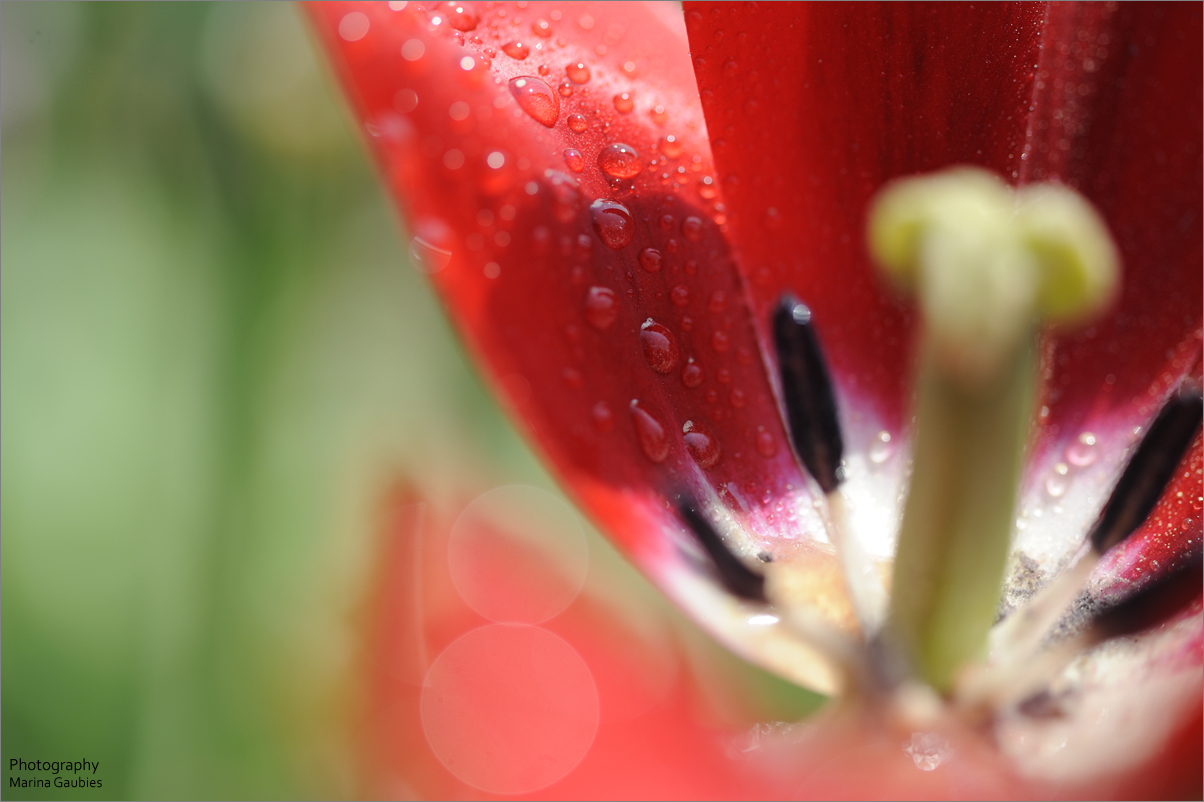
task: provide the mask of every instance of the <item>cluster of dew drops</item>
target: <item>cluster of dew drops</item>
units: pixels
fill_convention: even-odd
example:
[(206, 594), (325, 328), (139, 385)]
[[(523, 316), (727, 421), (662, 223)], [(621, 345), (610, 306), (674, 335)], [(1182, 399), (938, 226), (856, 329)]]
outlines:
[[(522, 17), (492, 3), (474, 4), (463, 2), (424, 4), (388, 2), (389, 9), (427, 11), (427, 24), (435, 29), (446, 24), (460, 43), (480, 47), (478, 57), (466, 56), (459, 65), (465, 70), (488, 66), (500, 53), (473, 33), (484, 23), (490, 28), (507, 24), (523, 34), (502, 44), (500, 54), (519, 63), (551, 51), (556, 24), (562, 24), (563, 13), (557, 8), (526, 26)], [(519, 75), (508, 80), (509, 93), (523, 113), (548, 129), (562, 123), (573, 135), (584, 135), (595, 125), (608, 132), (614, 119), (609, 110), (587, 108), (591, 81), (598, 69), (578, 59), (565, 63), (558, 79), (546, 61), (536, 68), (537, 75)], [(659, 182), (677, 191), (693, 181), (700, 199), (709, 206), (711, 221), (722, 230), (727, 220), (713, 175), (702, 173), (702, 156), (688, 155), (682, 137), (666, 131), (654, 144), (655, 155), (645, 165), (637, 149), (621, 141), (602, 144), (596, 158), (597, 168), (613, 190), (633, 189), (632, 180), (645, 170), (660, 170)], [(621, 202), (601, 198), (593, 202), (589, 210), (595, 232), (605, 245), (616, 251), (627, 247), (635, 237), (632, 213)], [(645, 362), (657, 373), (665, 376), (678, 371), (681, 350), (671, 329), (649, 317), (641, 326), (640, 337)], [(667, 429), (634, 398), (629, 409), (642, 452), (654, 463), (664, 462), (672, 446)], [(587, 324), (600, 332), (609, 328), (619, 316), (619, 301), (613, 288), (591, 285), (585, 294), (583, 315)], [(691, 457), (705, 470), (720, 462), (722, 452), (717, 439), (694, 421), (685, 421), (681, 435)], [(669, 236), (676, 228), (687, 243), (699, 243), (707, 225), (699, 216), (687, 215), (679, 224), (670, 213), (659, 217), (658, 226)], [(367, 16), (352, 11), (339, 24), (342, 38), (355, 42), (369, 33)], [(692, 356), (681, 366), (680, 379), (685, 388), (696, 389), (705, 382), (705, 373)], [(594, 427), (602, 434), (613, 429), (615, 416), (607, 402), (599, 402), (590, 410)], [(649, 273), (659, 273), (666, 261), (663, 251), (649, 247), (637, 254), (640, 266)], [(610, 100), (615, 114), (628, 115), (637, 109), (635, 90), (618, 91)], [(759, 426), (754, 439), (757, 451), (765, 458), (776, 457), (778, 446), (772, 434)], [(574, 173), (583, 173), (588, 164), (578, 147), (563, 150), (564, 163)], [(668, 292), (671, 303), (682, 310), (691, 303), (690, 287), (678, 283)], [(731, 348), (730, 335), (717, 327), (709, 340), (713, 351), (725, 355)], [(426, 49), (419, 39), (404, 43), (401, 54), (408, 62), (421, 59)], [(394, 103), (403, 114), (418, 106), (417, 93), (405, 88)], [(655, 125), (664, 128), (671, 117), (663, 104), (654, 103), (646, 109)], [(715, 291), (707, 301), (708, 312), (723, 313), (727, 302), (723, 291)], [(742, 388), (726, 388), (730, 405), (737, 410), (748, 403)], [(444, 153), (443, 162), (450, 170), (463, 166), (464, 158), (458, 149)], [(569, 387), (581, 387), (584, 377), (571, 367), (561, 373)], [(458, 102), (448, 112), (454, 120), (466, 119), (470, 111), (466, 103)], [(491, 169), (503, 166), (506, 156), (496, 151), (486, 158)], [(492, 260), (484, 266), (486, 278), (498, 278), (502, 268)], [(732, 384), (731, 370), (719, 368), (715, 380), (725, 386)], [(623, 61), (621, 71), (629, 79), (638, 72), (635, 60)], [(577, 108), (561, 118), (561, 104), (576, 95)], [(581, 329), (570, 325), (565, 332), (571, 343), (580, 343)], [(594, 28), (595, 20), (586, 13), (575, 21), (582, 29)], [(756, 357), (744, 347), (736, 356), (742, 364), (751, 364)], [(588, 254), (593, 240), (581, 234), (575, 246)], [(514, 208), (506, 204), (496, 214), (503, 220), (514, 219)], [(662, 246), (671, 254), (682, 247), (674, 235)], [(714, 405), (720, 394), (714, 387), (705, 390), (706, 403)], [(622, 31), (607, 31), (604, 41), (613, 45), (622, 37)], [(480, 234), (472, 234), (469, 246), (476, 251), (484, 244)], [(476, 217), (484, 225), (496, 216), (485, 208)], [(679, 323), (685, 332), (693, 327), (692, 317), (684, 314)], [(503, 247), (510, 239), (506, 232), (497, 233), (494, 242)], [(687, 259), (685, 273), (695, 275), (698, 263)], [(566, 202), (565, 217), (575, 213), (575, 198)], [(718, 422), (726, 413), (715, 406), (711, 416)], [(608, 53), (605, 42), (594, 49), (599, 57)], [(532, 196), (540, 190), (533, 181), (525, 189)], [(514, 5), (521, 12), (528, 4), (520, 1)], [(563, 49), (564, 39), (554, 43)], [(533, 38), (523, 40), (528, 30)]]

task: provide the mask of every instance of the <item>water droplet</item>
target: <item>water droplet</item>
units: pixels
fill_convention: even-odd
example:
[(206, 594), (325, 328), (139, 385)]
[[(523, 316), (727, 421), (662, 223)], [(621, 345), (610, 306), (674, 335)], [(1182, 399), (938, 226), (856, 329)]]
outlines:
[(579, 173), (583, 171), (585, 167), (585, 161), (582, 155), (578, 150), (570, 148), (565, 150), (563, 154), (566, 164), (573, 171)]
[(419, 100), (417, 93), (413, 90), (408, 88), (399, 90), (394, 96), (394, 107), (403, 114), (411, 112), (417, 107)]
[(512, 58), (519, 60), (524, 60), (529, 56), (530, 50), (527, 45), (519, 41), (511, 41), (502, 46), (502, 51)]
[(615, 292), (610, 288), (598, 286), (591, 286), (588, 291), (585, 301), (585, 316), (588, 323), (598, 330), (604, 330), (613, 324), (618, 315), (618, 305)]
[(717, 380), (720, 384), (727, 384), (731, 382), (731, 373), (729, 369), (725, 368), (720, 368), (717, 372), (716, 376)]
[(541, 38), (548, 38), (551, 36), (552, 32), (551, 24), (546, 20), (540, 19), (533, 23), (531, 29), (533, 33)]
[(712, 294), (708, 302), (708, 310), (712, 313), (722, 313), (726, 307), (726, 294), (721, 290), (715, 290)]
[(730, 393), (729, 398), (729, 402), (733, 408), (743, 408), (746, 403), (746, 397), (744, 392), (739, 388), (733, 388)]
[(538, 65), (537, 71), (540, 76), (547, 76), (550, 72), (550, 68), (545, 64)]
[(619, 249), (629, 245), (634, 236), (634, 228), (631, 214), (625, 206), (616, 202), (597, 198), (591, 205), (591, 214), (594, 227), (599, 236), (607, 246), (613, 249)]
[(558, 87), (558, 91), (561, 96), (567, 98), (573, 94), (573, 88), (571, 82), (566, 78), (560, 80)]
[(638, 400), (632, 399), (630, 409), (637, 435), (642, 451), (652, 462), (657, 463), (663, 462), (667, 458), (670, 448), (670, 443), (663, 425), (654, 417), (640, 406)]
[(591, 411), (591, 418), (596, 429), (600, 432), (608, 432), (613, 428), (614, 418), (613, 413), (609, 405), (605, 401), (596, 403)]
[(1065, 476), (1056, 473), (1046, 478), (1045, 485), (1046, 492), (1053, 498), (1059, 498), (1064, 495), (1068, 487), (1069, 479)]
[(712, 176), (707, 175), (700, 178), (698, 184), (698, 191), (700, 196), (705, 199), (712, 199), (716, 197), (718, 191), (716, 183)]
[(584, 379), (580, 371), (574, 368), (567, 367), (561, 370), (561, 377), (565, 384), (572, 389), (580, 389), (583, 387)]
[(656, 273), (661, 270), (663, 262), (662, 254), (657, 250), (653, 248), (646, 248), (639, 253), (639, 260), (641, 265), (648, 273)]
[(1096, 461), (1097, 455), (1097, 438), (1093, 433), (1084, 432), (1067, 448), (1066, 453), (1067, 460), (1076, 467), (1088, 467)]
[(883, 464), (894, 454), (894, 447), (891, 441), (892, 438), (889, 432), (884, 430), (879, 432), (870, 446), (869, 451), (869, 459), (874, 464)]
[(689, 242), (698, 242), (702, 237), (703, 224), (700, 218), (694, 216), (690, 216), (683, 219), (682, 228), (682, 234)]
[(419, 218), (415, 230), (416, 234), (410, 243), (410, 254), (415, 267), (424, 273), (433, 274), (444, 268), (451, 260), (452, 254), (449, 245), (452, 240), (452, 230), (443, 220), (433, 217)]
[(680, 321), (680, 328), (684, 331), (689, 332), (693, 327), (693, 319), (687, 315), (683, 315)]
[(628, 92), (624, 92), (615, 95), (613, 98), (613, 104), (616, 110), (620, 113), (626, 114), (632, 111), (634, 107), (634, 100), (632, 94)]
[(690, 293), (689, 288), (684, 285), (675, 285), (670, 292), (670, 300), (675, 306), (684, 307), (688, 305)]
[(585, 116), (579, 113), (569, 114), (566, 120), (568, 126), (574, 133), (582, 133), (588, 128), (588, 122)]
[(587, 65), (582, 62), (576, 62), (566, 66), (566, 74), (570, 80), (577, 84), (586, 84), (590, 79), (590, 71)]
[(709, 404), (713, 404), (718, 398), (718, 392), (713, 388), (706, 390), (704, 397), (705, 401)]
[(683, 426), (683, 439), (690, 455), (701, 468), (708, 469), (719, 463), (721, 451), (717, 440), (700, 429), (691, 421), (687, 421)]
[(534, 119), (545, 126), (550, 128), (554, 126), (559, 114), (559, 97), (545, 82), (535, 76), (520, 76), (510, 80), (509, 87), (512, 94), (521, 108)]
[(777, 455), (777, 443), (775, 438), (764, 427), (758, 426), (755, 438), (756, 448), (759, 454), (766, 458), (771, 458)]
[(655, 124), (662, 125), (667, 122), (668, 116), (665, 106), (658, 104), (650, 108), (649, 112)]
[(659, 149), (664, 156), (671, 159), (676, 159), (682, 154), (684, 147), (680, 139), (674, 135), (670, 134), (660, 138), (658, 145)]
[(712, 348), (718, 353), (724, 353), (728, 351), (730, 347), (730, 339), (726, 332), (717, 329), (712, 335), (711, 340)]
[(479, 23), (479, 15), (475, 8), (469, 3), (454, 3), (446, 13), (448, 23), (457, 30), (465, 32), (474, 30)]
[(732, 77), (738, 73), (739, 69), (737, 62), (733, 59), (729, 58), (723, 63), (722, 70), (725, 76)]
[(645, 359), (651, 368), (659, 374), (668, 374), (674, 370), (677, 363), (679, 350), (674, 336), (668, 328), (656, 322), (652, 318), (648, 318), (641, 326), (640, 335)]
[(781, 225), (781, 216), (776, 208), (770, 207), (765, 212), (763, 218), (763, 223), (765, 227), (771, 230), (777, 230)]
[(619, 179), (627, 179), (636, 176), (642, 169), (638, 152), (630, 146), (623, 143), (613, 143), (601, 149), (597, 159), (599, 168), (609, 177)]
[(684, 386), (691, 389), (696, 388), (702, 384), (705, 378), (704, 371), (697, 365), (692, 357), (688, 359), (688, 361), (682, 372), (681, 379)]

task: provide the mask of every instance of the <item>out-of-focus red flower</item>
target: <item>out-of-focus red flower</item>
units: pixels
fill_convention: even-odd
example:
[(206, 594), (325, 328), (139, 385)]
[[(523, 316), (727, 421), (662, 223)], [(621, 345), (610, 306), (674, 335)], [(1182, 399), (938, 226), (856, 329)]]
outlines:
[[(685, 493), (740, 527), (750, 555), (810, 567), (791, 594), (839, 628), (853, 619), (805, 477), (789, 446), (771, 370), (770, 312), (786, 290), (807, 300), (831, 365), (845, 434), (851, 528), (872, 557), (888, 562), (905, 478), (916, 313), (873, 276), (863, 240), (869, 198), (890, 178), (957, 164), (985, 165), (1017, 184), (1053, 179), (1074, 186), (1100, 210), (1123, 255), (1125, 284), (1117, 307), (1089, 329), (1044, 337), (1041, 399), (1014, 545), (1019, 567), (1003, 591), (1006, 602), (1065, 562), (1081, 542), (1138, 435), (1183, 376), (1201, 379), (1201, 13), (1199, 5), (685, 4), (685, 26), (672, 6), (596, 3), (345, 3), (308, 6), (383, 174), (409, 221), (413, 262), (430, 274), (470, 353), (574, 498), (665, 592), (733, 648), (798, 682), (834, 692), (840, 681), (822, 659), (763, 628), (707, 576), (681, 527), (674, 500)], [(484, 791), (565, 796), (879, 796), (1146, 795), (1200, 793), (1200, 599), (1156, 633), (1082, 662), (1078, 688), (1086, 702), (1056, 721), (1025, 717), (987, 731), (945, 733), (949, 754), (920, 739), (904, 750), (884, 711), (854, 705), (806, 727), (755, 730), (745, 750), (691, 707), (689, 684), (662, 668), (681, 659), (670, 645), (657, 655), (586, 594), (552, 619), (481, 615), (445, 569), (447, 545), (410, 553), (414, 525), (402, 512), (386, 554), (372, 697), (380, 706), (371, 729), (375, 777), (394, 771), (400, 786), (373, 785), (372, 793), (447, 796)], [(1088, 586), (1089, 599), (1109, 599), (1200, 554), (1201, 451), (1199, 434), (1145, 527), (1104, 560)], [(526, 700), (531, 726), (509, 742), (535, 764), (507, 765), (469, 721), (514, 718), (502, 693), (494, 706), (434, 714), (441, 670), (467, 683), (488, 660), (509, 667), (514, 690), (551, 664), (544, 701)], [(569, 710), (576, 724), (549, 741), (538, 704)], [(607, 706), (646, 695), (648, 705), (625, 719)], [(539, 622), (540, 627), (472, 629), (487, 620)], [(580, 765), (567, 760), (589, 721)], [(919, 771), (927, 749), (941, 771)]]

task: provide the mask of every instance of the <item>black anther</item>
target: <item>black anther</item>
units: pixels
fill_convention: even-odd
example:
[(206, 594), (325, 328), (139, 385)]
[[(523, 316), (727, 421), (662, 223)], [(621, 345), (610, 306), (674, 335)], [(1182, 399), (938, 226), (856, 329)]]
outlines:
[(1190, 444), (1201, 421), (1203, 409), (1200, 392), (1196, 388), (1182, 387), (1170, 397), (1131, 457), (1108, 501), (1088, 536), (1097, 553), (1102, 554), (1124, 540), (1140, 526), (1152, 510), (1173, 476), (1184, 453)]
[(797, 455), (826, 494), (834, 491), (844, 479), (842, 463), (843, 445), (832, 384), (811, 320), (811, 310), (791, 295), (785, 295), (780, 301), (773, 320), (774, 336), (788, 420), (788, 430)]
[(722, 585), (731, 593), (740, 598), (753, 601), (765, 602), (764, 577), (748, 568), (726, 545), (708, 519), (699, 512), (695, 503), (686, 498), (679, 498), (678, 503), (679, 512), (698, 541), (711, 559)]

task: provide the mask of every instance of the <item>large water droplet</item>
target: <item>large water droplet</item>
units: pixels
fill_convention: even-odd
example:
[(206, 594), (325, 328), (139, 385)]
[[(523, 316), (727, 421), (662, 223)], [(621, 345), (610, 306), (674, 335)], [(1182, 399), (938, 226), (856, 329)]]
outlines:
[(662, 125), (668, 120), (668, 114), (665, 105), (657, 104), (650, 109), (649, 112), (655, 124)]
[(446, 12), (448, 24), (457, 30), (465, 32), (474, 30), (479, 23), (479, 15), (475, 8), (469, 3), (453, 3)]
[(563, 155), (567, 166), (573, 171), (580, 174), (585, 168), (585, 161), (581, 153), (577, 149), (569, 148), (564, 151)]
[(587, 117), (579, 113), (569, 114), (566, 120), (568, 126), (574, 133), (582, 133), (587, 129), (588, 125)]
[(884, 430), (879, 432), (870, 446), (869, 451), (869, 458), (872, 464), (883, 464), (893, 455), (894, 451), (891, 434)]
[(688, 216), (683, 220), (682, 227), (682, 234), (688, 241), (697, 242), (702, 238), (703, 223), (701, 219), (695, 216)]
[(535, 120), (547, 127), (553, 127), (558, 117), (560, 103), (558, 95), (542, 80), (533, 76), (520, 76), (510, 80), (509, 87), (512, 94), (521, 108)]
[(656, 273), (661, 270), (663, 263), (663, 258), (661, 252), (653, 248), (646, 248), (639, 253), (639, 260), (641, 265), (648, 273)]
[(777, 443), (775, 438), (764, 427), (758, 426), (755, 438), (756, 448), (759, 454), (766, 458), (771, 458), (777, 455)]
[(634, 228), (631, 214), (626, 207), (619, 203), (602, 199), (597, 199), (590, 206), (593, 225), (599, 236), (607, 246), (613, 249), (619, 249), (629, 245), (634, 236)]
[(587, 83), (590, 79), (590, 71), (587, 65), (582, 62), (570, 63), (566, 68), (566, 73), (569, 79), (578, 84), (582, 84)]
[(623, 92), (613, 96), (613, 104), (616, 110), (620, 113), (626, 114), (632, 111), (634, 107), (634, 99), (631, 93), (627, 92)]
[(546, 20), (541, 19), (533, 23), (531, 27), (532, 32), (541, 38), (548, 38), (551, 36), (552, 32), (551, 24)]
[(577, 219), (581, 206), (581, 194), (579, 185), (575, 179), (564, 173), (552, 170), (546, 170), (545, 174), (552, 201), (552, 209), (555, 219), (562, 223), (567, 223)]
[(626, 179), (636, 176), (642, 169), (638, 152), (630, 146), (623, 143), (613, 143), (601, 149), (597, 159), (599, 167), (605, 174), (613, 178)]
[(1066, 449), (1066, 456), (1069, 463), (1077, 467), (1088, 467), (1096, 461), (1097, 455), (1097, 438), (1092, 432), (1084, 432)]
[(604, 330), (613, 324), (618, 314), (618, 305), (615, 292), (610, 288), (598, 286), (591, 286), (588, 291), (585, 301), (585, 316), (588, 323), (598, 330)]
[(683, 426), (683, 439), (690, 455), (701, 468), (708, 469), (719, 463), (721, 451), (717, 440), (700, 429), (691, 421), (687, 421)]
[(674, 336), (668, 328), (656, 322), (651, 317), (642, 324), (640, 333), (644, 356), (650, 367), (659, 374), (667, 374), (674, 370), (677, 363), (679, 350)]
[(681, 379), (684, 386), (692, 389), (701, 385), (705, 378), (704, 372), (691, 356), (688, 361), (682, 372)]
[(509, 56), (517, 60), (524, 60), (529, 56), (530, 50), (527, 45), (519, 41), (512, 41), (502, 45), (502, 50)]
[(652, 462), (657, 463), (663, 462), (668, 455), (670, 448), (670, 443), (665, 429), (659, 421), (640, 406), (638, 400), (632, 399), (630, 409), (634, 425), (641, 448), (644, 453)]

